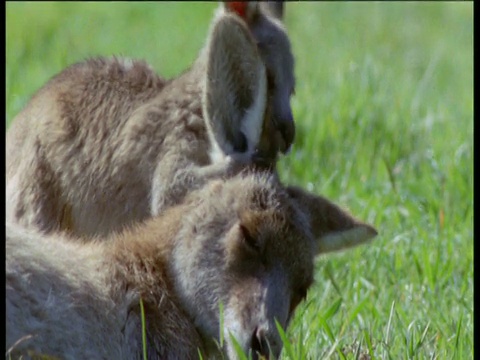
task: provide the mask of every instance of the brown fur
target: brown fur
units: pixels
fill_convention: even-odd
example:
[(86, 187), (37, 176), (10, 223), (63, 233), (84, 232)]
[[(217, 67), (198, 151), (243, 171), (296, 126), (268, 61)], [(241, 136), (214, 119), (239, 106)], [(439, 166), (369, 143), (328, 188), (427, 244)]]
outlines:
[[(275, 319), (286, 329), (295, 308), (305, 295), (313, 280), (313, 259), (322, 249), (322, 240), (331, 236), (350, 237), (362, 242), (374, 237), (376, 232), (372, 227), (355, 219), (325, 199), (296, 189), (283, 187), (272, 175), (245, 173), (226, 180), (213, 180), (202, 189), (189, 193), (184, 203), (166, 210), (163, 214), (120, 234), (85, 243), (73, 241), (63, 235), (40, 235), (20, 228), (16, 225), (7, 225), (6, 256), (6, 347), (14, 357), (31, 354), (39, 354), (68, 359), (100, 358), (137, 359), (142, 355), (139, 303), (141, 298), (146, 310), (146, 327), (149, 359), (197, 359), (197, 347), (208, 358), (219, 355), (214, 340), (218, 342), (220, 332), (224, 332), (225, 344), (221, 350), (231, 359), (236, 359), (231, 337), (235, 337), (242, 349), (256, 358), (260, 355), (278, 357), (282, 346), (275, 324)], [(224, 328), (220, 329), (220, 303), (224, 309)], [(309, 203), (304, 207), (303, 198), (309, 198)], [(316, 224), (311, 221), (330, 219)]]
[[(207, 179), (234, 174), (246, 164), (256, 161), (253, 156), (270, 165), (275, 163), (277, 153), (288, 145), (280, 128), (275, 122), (267, 95), (267, 60), (256, 44), (254, 28), (269, 25), (272, 41), (280, 36), (282, 46), (272, 47), (271, 52), (280, 54), (287, 52), (291, 58), (288, 39), (278, 21), (265, 15), (256, 4), (256, 15), (245, 20), (221, 7), (213, 20), (207, 44), (191, 68), (178, 77), (170, 80), (161, 79), (145, 62), (125, 59), (91, 59), (69, 67), (53, 78), (34, 96), (26, 107), (14, 120), (6, 135), (6, 172), (7, 220), (45, 232), (64, 230), (78, 236), (90, 236), (109, 233), (159, 213), (170, 206), (180, 202), (189, 190), (201, 186)], [(294, 72), (292, 62), (285, 71)], [(270, 134), (261, 132), (268, 127)]]

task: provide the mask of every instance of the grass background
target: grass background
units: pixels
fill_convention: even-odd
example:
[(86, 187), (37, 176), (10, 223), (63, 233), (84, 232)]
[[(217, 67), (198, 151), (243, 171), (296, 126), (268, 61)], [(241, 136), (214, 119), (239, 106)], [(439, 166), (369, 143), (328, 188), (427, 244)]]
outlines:
[[(357, 216), (375, 225), (381, 234), (370, 245), (319, 258), (316, 269), (316, 283), (288, 329), (283, 359), (473, 359), (473, 3), (312, 3), (287, 3), (285, 20), (296, 58), (297, 85), (293, 108), (298, 133), (293, 151), (280, 161), (280, 175), (285, 182), (297, 184), (324, 195), (347, 207)], [(120, 55), (145, 59), (166, 77), (175, 76), (190, 65), (203, 44), (215, 3), (6, 3), (6, 125), (44, 83), (67, 65), (94, 55)]]

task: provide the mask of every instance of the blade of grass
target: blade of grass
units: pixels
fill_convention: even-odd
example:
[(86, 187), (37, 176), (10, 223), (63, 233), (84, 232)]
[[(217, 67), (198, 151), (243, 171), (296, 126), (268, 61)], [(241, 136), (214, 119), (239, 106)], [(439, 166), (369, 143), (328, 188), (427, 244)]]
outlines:
[(146, 324), (144, 307), (142, 298), (140, 298), (141, 321), (142, 331), (142, 344), (143, 356), (143, 360), (147, 360), (147, 348), (146, 329)]

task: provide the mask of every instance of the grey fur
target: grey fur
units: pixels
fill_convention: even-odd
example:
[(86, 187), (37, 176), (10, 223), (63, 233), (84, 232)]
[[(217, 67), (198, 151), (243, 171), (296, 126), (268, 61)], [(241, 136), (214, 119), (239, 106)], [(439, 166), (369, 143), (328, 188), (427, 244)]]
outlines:
[[(59, 234), (44, 235), (7, 223), (6, 254), (6, 346), (12, 358), (45, 355), (66, 359), (140, 359), (142, 353), (139, 302), (141, 297), (146, 310), (148, 349), (149, 359), (195, 359), (199, 348), (207, 359), (219, 355), (214, 339), (218, 342), (222, 330), (226, 341), (223, 350), (231, 360), (236, 358), (229, 334), (235, 337), (244, 351), (279, 357), (282, 346), (274, 318), (286, 329), (295, 308), (305, 295), (313, 280), (313, 260), (322, 248), (322, 240), (332, 235), (358, 243), (371, 239), (377, 233), (372, 227), (355, 219), (325, 199), (295, 188), (283, 187), (273, 175), (254, 172), (241, 174), (226, 180), (212, 180), (201, 189), (191, 192), (183, 203), (170, 208), (162, 214), (121, 233), (87, 242)], [(224, 329), (220, 329), (220, 302), (224, 307)]]
[[(213, 21), (206, 45), (190, 69), (174, 79), (166, 80), (158, 76), (149, 65), (141, 61), (115, 58), (109, 59), (92, 59), (70, 66), (52, 79), (36, 93), (26, 107), (14, 120), (7, 132), (6, 141), (6, 195), (9, 199), (6, 214), (8, 220), (46, 232), (65, 230), (76, 236), (88, 237), (99, 234), (107, 234), (159, 213), (182, 199), (189, 190), (200, 186), (209, 179), (234, 174), (252, 162), (253, 151), (274, 165), (278, 152), (284, 145), (270, 115), (270, 102), (267, 98), (265, 66), (251, 31), (244, 20), (220, 7)], [(240, 69), (238, 76), (232, 77), (232, 69)], [(246, 150), (241, 145), (243, 135), (247, 144)], [(242, 60), (246, 58), (252, 59), (246, 65)], [(279, 47), (278, 53), (290, 50)]]

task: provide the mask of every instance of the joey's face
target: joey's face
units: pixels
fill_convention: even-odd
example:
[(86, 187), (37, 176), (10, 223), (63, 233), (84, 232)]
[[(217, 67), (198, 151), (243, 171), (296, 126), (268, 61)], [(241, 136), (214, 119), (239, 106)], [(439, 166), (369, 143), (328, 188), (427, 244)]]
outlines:
[(246, 353), (251, 353), (253, 360), (262, 356), (268, 358), (278, 358), (282, 345), (276, 325), (276, 320), (285, 330), (297, 305), (304, 299), (313, 279), (313, 254), (312, 243), (303, 231), (288, 223), (288, 220), (272, 212), (267, 211), (263, 213), (253, 213), (249, 212), (242, 214), (240, 221), (229, 231), (224, 243), (226, 280), (227, 290), (224, 294), (224, 333), (227, 340), (227, 353), (231, 358), (235, 358), (231, 339), (232, 335)]
[[(231, 213), (220, 211), (215, 219), (206, 220), (202, 223), (196, 222), (191, 234), (201, 234), (182, 248), (185, 253), (182, 268), (178, 270), (185, 278), (180, 291), (198, 329), (205, 339), (220, 339), (219, 334), (225, 339), (222, 349), (230, 359), (236, 359), (235, 341), (246, 354), (251, 354), (254, 360), (262, 356), (275, 359), (280, 355), (282, 344), (276, 325), (276, 320), (285, 330), (296, 307), (304, 298), (313, 278), (314, 241), (301, 215), (294, 208), (280, 202), (273, 208), (247, 208), (236, 205), (234, 199), (229, 207), (235, 210)], [(198, 206), (198, 214), (203, 213)], [(223, 307), (223, 322), (221, 313)]]

